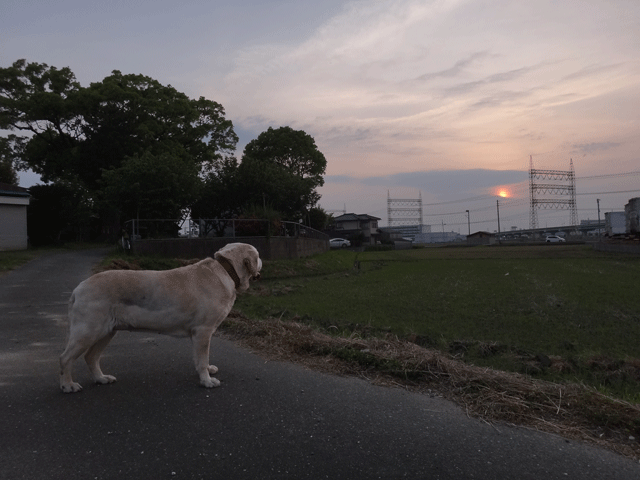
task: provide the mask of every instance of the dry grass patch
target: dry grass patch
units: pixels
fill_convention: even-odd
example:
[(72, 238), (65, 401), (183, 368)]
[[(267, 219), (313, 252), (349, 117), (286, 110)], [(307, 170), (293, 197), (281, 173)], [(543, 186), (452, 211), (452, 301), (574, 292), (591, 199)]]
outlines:
[(328, 335), (301, 323), (271, 319), (257, 321), (251, 320), (234, 311), (223, 325), (222, 331), (261, 354), (274, 359), (292, 361), (329, 373), (359, 376), (380, 385), (399, 386), (412, 390), (432, 394), (436, 392), (460, 405), (469, 416), (477, 417), (486, 422), (501, 422), (530, 428), (596, 444), (633, 458), (640, 459), (640, 406), (610, 398), (589, 387), (576, 384), (555, 383), (532, 378), (525, 375), (469, 365), (439, 351), (424, 348), (390, 334), (384, 337), (363, 338), (356, 335), (346, 338)]
[(94, 268), (94, 273), (110, 270), (164, 270), (176, 268), (196, 263), (201, 259), (174, 259), (158, 257), (140, 256), (127, 256), (123, 258), (120, 256), (110, 256)]

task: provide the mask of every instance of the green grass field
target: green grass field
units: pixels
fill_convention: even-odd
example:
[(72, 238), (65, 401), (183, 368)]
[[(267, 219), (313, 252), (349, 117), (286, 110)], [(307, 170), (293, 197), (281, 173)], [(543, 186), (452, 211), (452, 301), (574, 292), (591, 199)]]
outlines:
[(237, 301), (236, 308), (251, 318), (278, 318), (301, 321), (338, 334), (376, 335), (390, 333), (410, 339), (422, 345), (446, 351), (474, 364), (521, 372), (552, 380), (585, 382), (610, 394), (636, 402), (640, 400), (640, 258), (599, 253), (586, 246), (557, 245), (523, 247), (426, 248), (406, 251), (364, 252), (334, 251), (308, 259), (265, 262), (262, 281)]

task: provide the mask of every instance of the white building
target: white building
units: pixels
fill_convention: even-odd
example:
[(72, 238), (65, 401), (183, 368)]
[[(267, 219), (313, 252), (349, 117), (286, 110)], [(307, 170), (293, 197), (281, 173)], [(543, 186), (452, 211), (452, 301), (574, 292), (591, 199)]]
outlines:
[(608, 236), (625, 233), (625, 211), (619, 212), (607, 212), (604, 214), (605, 218), (605, 234)]
[(460, 241), (464, 241), (466, 238), (466, 236), (461, 235), (456, 232), (429, 232), (427, 233), (421, 233), (416, 235), (414, 239), (415, 244), (442, 243), (446, 243)]
[(640, 234), (640, 197), (636, 197), (629, 200), (629, 201), (625, 206), (625, 233), (635, 235)]
[(27, 207), (29, 204), (30, 196), (27, 189), (0, 182), (0, 251), (7, 250), (16, 250), (27, 249), (28, 245), (27, 226)]

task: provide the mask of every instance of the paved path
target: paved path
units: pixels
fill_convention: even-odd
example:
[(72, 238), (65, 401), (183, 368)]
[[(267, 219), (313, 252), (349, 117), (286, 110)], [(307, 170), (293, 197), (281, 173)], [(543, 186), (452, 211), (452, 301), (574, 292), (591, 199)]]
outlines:
[(120, 332), (107, 349), (102, 363), (104, 371), (118, 376), (115, 385), (93, 386), (82, 359), (75, 366), (76, 379), (85, 387), (82, 393), (67, 396), (59, 392), (57, 359), (65, 344), (66, 303), (72, 289), (85, 277), (103, 252), (83, 251), (48, 255), (0, 278), (0, 478), (5, 479), (325, 479), (417, 479), (640, 479), (640, 463), (600, 449), (524, 429), (491, 426), (467, 416), (450, 402), (396, 389), (376, 387), (358, 379), (338, 377), (312, 372), (292, 364), (269, 362), (223, 339), (213, 338), (212, 360), (220, 369), (221, 387), (213, 390), (201, 389), (191, 359), (190, 341), (140, 333)]

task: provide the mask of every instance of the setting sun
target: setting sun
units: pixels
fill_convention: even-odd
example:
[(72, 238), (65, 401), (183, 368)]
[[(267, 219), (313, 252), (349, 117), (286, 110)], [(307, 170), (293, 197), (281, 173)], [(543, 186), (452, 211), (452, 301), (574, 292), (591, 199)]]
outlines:
[(504, 198), (509, 198), (511, 195), (509, 189), (506, 187), (501, 187), (503, 186), (499, 187), (496, 187), (493, 191), (493, 195), (495, 195)]

